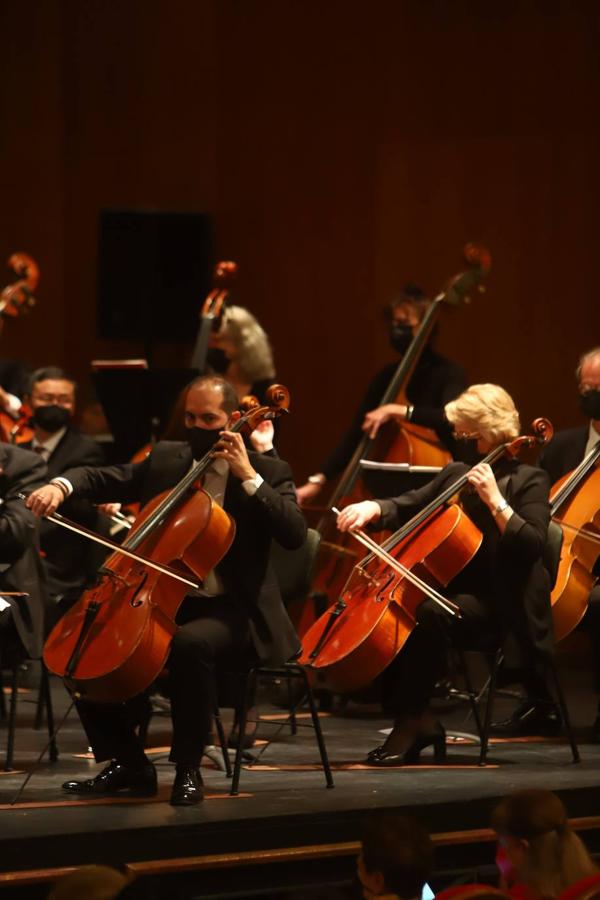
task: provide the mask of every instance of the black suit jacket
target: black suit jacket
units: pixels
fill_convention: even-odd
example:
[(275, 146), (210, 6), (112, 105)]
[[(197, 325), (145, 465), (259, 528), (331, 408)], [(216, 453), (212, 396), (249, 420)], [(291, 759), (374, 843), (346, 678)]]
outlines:
[(29, 595), (27, 599), (9, 598), (17, 631), (28, 655), (33, 658), (40, 657), (43, 643), (44, 610), (47, 602), (47, 596), (38, 543), (38, 521), (19, 498), (19, 493), (29, 493), (46, 482), (46, 466), (38, 455), (13, 445), (0, 443), (0, 496), (2, 500), (0, 507), (0, 591), (24, 592)]
[[(90, 581), (106, 553), (97, 549), (97, 545), (69, 531), (43, 519), (40, 526), (40, 543), (43, 554), (50, 596), (67, 595), (75, 598)], [(62, 474), (65, 470), (78, 466), (101, 466), (106, 460), (100, 446), (93, 440), (80, 434), (76, 429), (69, 427), (46, 463), (50, 479)], [(61, 508), (61, 514), (77, 523), (95, 531), (107, 531), (101, 527), (102, 517), (91, 502), (76, 498), (69, 498)], [(23, 444), (28, 449), (31, 444)]]
[[(464, 509), (483, 534), (483, 541), (473, 560), (450, 583), (444, 592), (451, 596), (469, 592), (487, 603), (498, 624), (503, 639), (507, 664), (511, 667), (521, 667), (530, 658), (532, 649), (546, 654), (554, 647), (550, 601), (550, 578), (543, 562), (550, 516), (548, 497), (549, 481), (547, 474), (539, 469), (513, 461), (504, 461), (496, 467), (495, 472), (500, 490), (514, 511), (503, 534), (499, 531), (489, 510), (474, 492), (465, 491), (460, 499)], [(424, 487), (394, 498), (378, 501), (382, 509), (382, 524), (384, 528), (396, 530), (458, 479), (468, 468), (464, 463), (451, 463)]]
[(540, 455), (539, 464), (549, 475), (552, 486), (566, 474), (576, 468), (583, 460), (589, 434), (589, 425), (565, 430), (556, 433), (550, 442)]
[[(299, 650), (299, 642), (282, 603), (278, 583), (269, 562), (271, 540), (289, 549), (301, 547), (306, 535), (305, 519), (297, 504), (291, 471), (287, 463), (279, 459), (249, 452), (251, 464), (265, 480), (253, 497), (248, 496), (238, 479), (229, 474), (223, 507), (236, 521), (236, 534), (232, 545), (217, 569), (228, 595), (246, 610), (254, 645), (260, 659), (271, 664), (282, 664)], [(188, 471), (193, 460), (188, 443), (163, 441), (157, 444), (147, 458), (140, 463), (98, 468), (87, 467), (65, 472), (65, 476), (73, 485), (75, 495), (99, 502), (139, 502), (143, 505), (158, 494), (173, 487)], [(203, 601), (198, 598), (199, 612)]]

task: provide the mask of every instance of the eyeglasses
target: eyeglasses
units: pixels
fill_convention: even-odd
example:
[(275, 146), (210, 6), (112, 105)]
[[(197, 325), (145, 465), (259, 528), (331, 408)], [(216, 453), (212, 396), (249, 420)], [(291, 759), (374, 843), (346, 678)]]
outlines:
[(477, 432), (462, 431), (452, 430), (453, 437), (457, 440), (478, 440), (481, 438), (481, 434)]

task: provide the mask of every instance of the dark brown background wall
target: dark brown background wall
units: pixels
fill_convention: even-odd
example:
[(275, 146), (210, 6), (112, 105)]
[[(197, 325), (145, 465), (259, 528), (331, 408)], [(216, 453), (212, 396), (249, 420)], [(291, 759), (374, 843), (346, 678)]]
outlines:
[[(360, 2), (320, 0), (2, 0), (0, 74), (0, 257), (22, 248), (40, 260), (39, 306), (32, 316), (5, 326), (1, 354), (66, 364), (84, 378), (91, 357), (140, 353), (142, 344), (98, 341), (95, 334), (97, 214), (106, 206), (193, 210), (214, 214), (218, 254), (240, 262), (239, 300), (254, 311), (273, 339), (280, 378), (293, 390), (293, 414), (284, 428), (284, 449), (302, 479), (335, 438), (374, 369), (390, 358), (378, 313), (384, 301), (409, 277), (434, 293), (461, 264), (460, 250), (466, 239), (486, 242), (495, 258), (486, 296), (442, 320), (439, 347), (467, 368), (471, 381), (495, 380), (512, 391), (526, 418), (546, 413), (561, 427), (578, 421), (571, 374), (580, 351), (600, 342), (598, 218), (600, 211), (600, 16), (597, 2), (414, 0)], [(159, 361), (177, 361), (186, 347), (160, 346)]]

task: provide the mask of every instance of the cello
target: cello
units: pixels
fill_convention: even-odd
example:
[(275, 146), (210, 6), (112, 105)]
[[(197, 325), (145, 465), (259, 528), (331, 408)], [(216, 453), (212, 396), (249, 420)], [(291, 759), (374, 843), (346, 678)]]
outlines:
[[(376, 438), (371, 440), (366, 433), (359, 442), (328, 503), (328, 509), (365, 499), (365, 492), (358, 480), (361, 459), (366, 458), (382, 462), (406, 462), (412, 465), (440, 467), (451, 461), (451, 456), (441, 445), (436, 434), (429, 429), (407, 422), (388, 422), (381, 427)], [(470, 293), (474, 288), (483, 289), (482, 282), (491, 268), (491, 255), (485, 247), (470, 243), (463, 249), (468, 268), (452, 277), (440, 293), (433, 299), (379, 404), (396, 403), (407, 403), (406, 392), (409, 381), (432, 333), (443, 305), (455, 306), (468, 302)], [(345, 537), (338, 534), (328, 511), (316, 525), (322, 537), (321, 550), (317, 561), (313, 592), (329, 596), (339, 594), (359, 555), (348, 547)]]
[[(451, 615), (460, 616), (459, 608), (439, 592), (474, 558), (482, 542), (482, 534), (454, 499), (468, 481), (468, 470), (381, 545), (362, 530), (349, 532), (371, 551), (353, 570), (338, 600), (312, 627), (303, 638), (303, 652), (299, 661), (319, 677), (319, 685), (341, 693), (353, 692), (369, 684), (389, 665), (405, 644), (416, 624), (416, 610), (425, 597), (429, 597)], [(521, 436), (492, 450), (482, 462), (492, 465), (504, 456), (513, 458), (523, 449), (536, 443), (545, 444), (552, 437), (552, 426), (547, 419), (536, 419), (532, 426), (533, 434)]]
[[(171, 640), (177, 629), (175, 620), (180, 604), (190, 589), (198, 589), (201, 582), (226, 554), (234, 538), (235, 522), (200, 486), (200, 480), (214, 457), (212, 449), (191, 468), (175, 487), (151, 500), (142, 510), (123, 544), (119, 545), (75, 525), (57, 514), (46, 516), (49, 520), (110, 547), (115, 551), (103, 564), (98, 583), (86, 592), (56, 625), (48, 637), (44, 650), (44, 661), (49, 670), (63, 678), (69, 691), (78, 698), (100, 703), (121, 702), (142, 692), (154, 681), (165, 665)], [(266, 419), (272, 419), (288, 410), (290, 393), (282, 385), (275, 385), (269, 391), (269, 406), (253, 407), (229, 428), (234, 432), (250, 431)]]
[(592, 571), (600, 551), (600, 468), (596, 465), (600, 457), (600, 435), (599, 441), (576, 468), (561, 479), (553, 486), (550, 497), (552, 519), (562, 528), (563, 536), (559, 566), (555, 584), (551, 596), (552, 613), (556, 641), (561, 640), (569, 634), (581, 620), (587, 609), (589, 595), (594, 585), (595, 579)]
[[(16, 279), (4, 288), (0, 294), (0, 335), (2, 332), (5, 320), (11, 318), (15, 318), (21, 314), (29, 312), (36, 304), (34, 293), (39, 282), (39, 268), (33, 258), (22, 252), (17, 252), (10, 256), (7, 263), (8, 267), (14, 272)], [(28, 406), (24, 405), (16, 414), (4, 410), (0, 411), (0, 440), (11, 443), (22, 443), (31, 441), (34, 433), (28, 424), (32, 413)]]

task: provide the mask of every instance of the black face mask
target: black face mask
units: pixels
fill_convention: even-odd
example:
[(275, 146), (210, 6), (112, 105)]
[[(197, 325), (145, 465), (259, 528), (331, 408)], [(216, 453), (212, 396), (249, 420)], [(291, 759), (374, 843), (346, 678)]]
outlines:
[(223, 428), (213, 429), (206, 429), (198, 427), (186, 428), (187, 436), (187, 440), (191, 448), (194, 459), (198, 460), (202, 458), (205, 454), (209, 452), (217, 441)]
[(230, 364), (230, 360), (226, 353), (223, 349), (216, 347), (210, 347), (207, 352), (207, 365), (209, 369), (218, 374), (225, 374)]
[(600, 420), (600, 390), (593, 390), (580, 395), (579, 398), (580, 407), (585, 415), (591, 419)]
[(36, 408), (33, 413), (32, 418), (32, 422), (41, 429), (51, 434), (56, 432), (69, 424), (71, 418), (71, 414), (69, 410), (63, 407), (56, 405), (45, 405)]
[(390, 331), (390, 343), (393, 349), (400, 354), (404, 354), (410, 345), (413, 339), (413, 330), (411, 325), (392, 324)]

